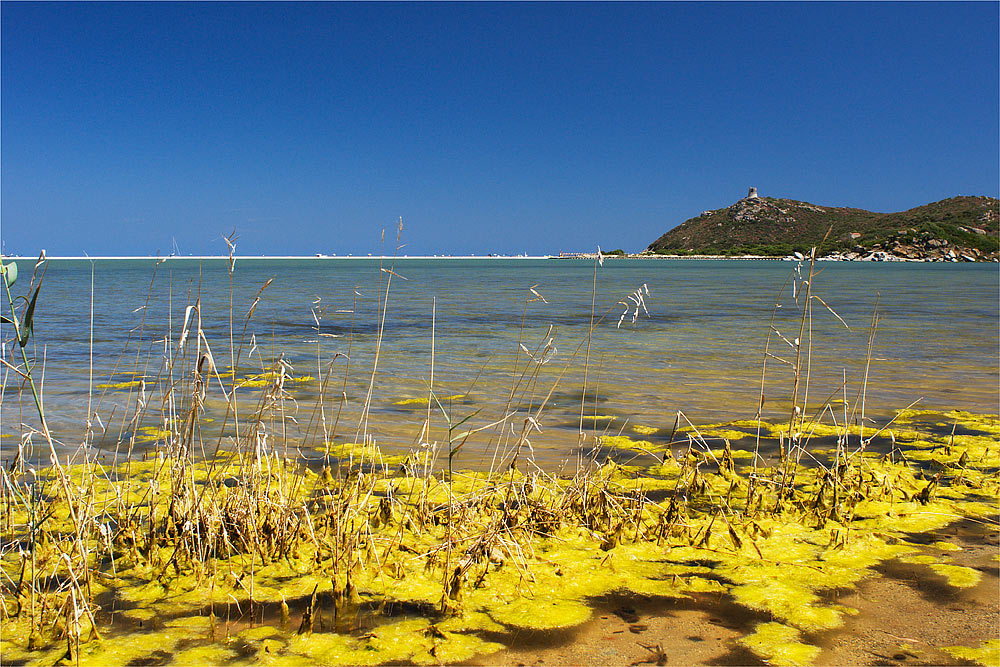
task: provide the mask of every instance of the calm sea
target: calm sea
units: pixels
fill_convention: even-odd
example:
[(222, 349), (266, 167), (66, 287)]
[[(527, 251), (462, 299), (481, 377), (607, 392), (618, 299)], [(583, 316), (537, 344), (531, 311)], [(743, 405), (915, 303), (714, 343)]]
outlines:
[[(293, 378), (314, 377), (319, 381), (286, 382), (285, 420), (268, 424), (270, 443), (321, 445), (316, 424), (334, 425), (345, 392), (336, 439), (354, 439), (370, 382), (372, 394), (368, 433), (389, 450), (417, 443), (427, 404), (399, 402), (427, 397), (433, 356), (433, 390), (445, 410), (433, 406), (430, 441), (448, 440), (447, 423), (470, 418), (454, 432), (483, 427), (500, 418), (510, 402), (515, 428), (552, 392), (531, 439), (537, 457), (550, 462), (569, 458), (575, 449), (586, 376), (586, 431), (628, 432), (633, 425), (670, 428), (679, 409), (694, 423), (753, 417), (758, 403), (764, 347), (771, 320), (785, 340), (772, 335), (771, 352), (788, 361), (795, 359), (790, 342), (799, 336), (799, 313), (789, 280), (796, 264), (776, 261), (608, 260), (596, 272), (592, 260), (503, 260), (399, 259), (389, 274), (377, 260), (324, 258), (293, 260), (238, 259), (231, 283), (226, 260), (148, 260), (50, 261), (35, 312), (34, 337), (28, 348), (44, 378), (44, 402), (53, 434), (69, 452), (83, 440), (89, 403), (95, 414), (95, 446), (109, 451), (139, 423), (155, 426), (162, 414), (165, 358), (175, 354), (187, 308), (200, 300), (201, 327), (219, 368), (225, 370), (243, 339), (238, 377), (259, 373), (283, 358)], [(843, 324), (818, 301), (806, 330), (812, 332), (808, 410), (814, 410), (832, 396), (854, 400), (863, 383), (872, 315), (878, 303), (878, 319), (866, 390), (866, 414), (880, 421), (916, 400), (919, 407), (998, 412), (998, 271), (996, 265), (819, 263), (813, 291), (844, 320)], [(2, 415), (3, 455), (7, 460), (27, 429), (38, 424), (29, 392), (20, 392), (17, 375), (5, 370)], [(787, 416), (792, 374), (785, 363), (769, 359), (765, 385), (765, 416)], [(217, 382), (208, 386), (199, 423), (205, 440), (217, 440), (211, 429), (223, 421), (226, 402)], [(495, 427), (473, 434), (460, 456), (472, 466), (499, 439)], [(188, 400), (195, 359), (181, 357), (172, 374), (175, 401)], [(147, 377), (145, 408), (135, 424), (137, 389), (96, 387), (130, 380), (129, 372)], [(237, 392), (243, 415), (255, 410), (263, 390), (247, 386)], [(378, 365), (371, 382), (380, 327), (379, 293), (386, 302)], [(16, 293), (26, 291), (32, 262), (21, 261)], [(245, 330), (246, 315), (260, 288), (270, 280)], [(596, 322), (587, 353), (592, 312)], [(91, 357), (91, 302), (93, 306), (93, 353)], [(89, 393), (91, 358), (95, 390)], [(37, 457), (41, 438), (31, 437)]]

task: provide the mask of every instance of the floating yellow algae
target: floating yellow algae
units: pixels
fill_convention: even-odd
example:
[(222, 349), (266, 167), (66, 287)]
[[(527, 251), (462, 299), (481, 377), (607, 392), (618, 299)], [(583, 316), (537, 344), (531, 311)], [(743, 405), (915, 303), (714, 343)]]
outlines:
[(272, 639), (281, 636), (283, 633), (275, 627), (263, 625), (253, 628), (249, 628), (242, 631), (237, 634), (237, 638), (249, 642), (255, 642), (267, 639)]
[(442, 582), (440, 574), (421, 571), (416, 572), (408, 571), (404, 579), (389, 579), (384, 582), (386, 596), (392, 599), (408, 600), (414, 602), (420, 602), (432, 605), (438, 603), (442, 596)]
[[(751, 459), (755, 456), (752, 451), (741, 449), (729, 449), (729, 455), (734, 459)], [(717, 459), (721, 460), (725, 454), (725, 449), (714, 449), (710, 451)]]
[(908, 533), (922, 533), (940, 529), (955, 519), (951, 504), (942, 502), (936, 502), (925, 505), (918, 502), (894, 502), (871, 500), (858, 502), (854, 509), (854, 526), (877, 531), (892, 531), (899, 534)]
[[(640, 479), (644, 489), (647, 482), (659, 481), (668, 482), (672, 485), (676, 485), (676, 477), (681, 473), (681, 468), (678, 462), (673, 458), (668, 456), (664, 463), (655, 465), (646, 470), (647, 473), (655, 477), (649, 480), (645, 479)], [(655, 478), (670, 478), (660, 480)], [(669, 488), (665, 486), (662, 488)]]
[(976, 648), (961, 646), (957, 646), (943, 647), (943, 649), (954, 657), (959, 659), (972, 661), (985, 667), (1000, 667), (1000, 639), (990, 639), (982, 643)]
[(962, 566), (940, 563), (929, 565), (935, 572), (947, 578), (948, 584), (957, 588), (968, 588), (977, 585), (981, 579), (981, 572), (974, 569)]
[(313, 664), (334, 666), (339, 665), (375, 665), (386, 660), (376, 651), (366, 651), (360, 648), (356, 640), (348, 636), (330, 632), (319, 633), (315, 632), (310, 634), (301, 634), (293, 636), (287, 644), (287, 650), (308, 658)]
[[(433, 634), (428, 648), (423, 652), (416, 652), (411, 658), (415, 664), (422, 665), (460, 664), (467, 663), (472, 657), (491, 654), (504, 648), (501, 644), (484, 640), (477, 636), (454, 633), (444, 633), (439, 631)], [(439, 638), (437, 634), (445, 635)]]
[(617, 419), (617, 417), (613, 415), (583, 415), (583, 420), (600, 421), (612, 421)]
[[(237, 389), (246, 387), (253, 388), (259, 388), (273, 385), (279, 380), (280, 374), (273, 372), (267, 372), (260, 374), (252, 375), (242, 379), (236, 385)], [(291, 383), (305, 383), (315, 381), (315, 377), (307, 375), (296, 377), (285, 375), (282, 381), (286, 384)]]
[[(67, 648), (65, 640), (54, 646), (25, 652), (11, 651), (5, 647), (3, 654), (5, 665), (9, 661), (22, 661), (26, 667), (50, 667), (61, 663), (66, 656)], [(81, 648), (79, 657), (81, 665), (101, 665), (92, 659), (93, 652), (101, 650), (99, 646), (88, 645)], [(118, 666), (126, 664), (122, 661), (117, 661)], [(113, 667), (115, 663), (108, 663)], [(75, 662), (66, 664), (75, 664)]]
[[(22, 661), (43, 652), (41, 647), (36, 647), (33, 652), (26, 649), (31, 631), (31, 620), (29, 615), (23, 613), (17, 616), (5, 616), (3, 631), (0, 635), (0, 655), (3, 659), (3, 664), (9, 664), (18, 661)], [(52, 658), (48, 665), (53, 664), (62, 654), (56, 655), (57, 648), (53, 647), (51, 654)], [(65, 645), (61, 650), (65, 653)]]
[(277, 640), (268, 638), (249, 644), (254, 649), (254, 664), (265, 665), (271, 667), (305, 667), (315, 664), (305, 656), (285, 652), (285, 644)]
[(934, 564), (939, 562), (937, 558), (933, 556), (924, 554), (904, 556), (899, 559), (902, 562), (910, 564)]
[[(168, 591), (160, 582), (151, 582), (145, 585), (125, 587), (118, 592), (119, 597), (126, 602), (139, 603), (149, 603), (163, 599), (167, 596)], [(139, 609), (126, 612), (129, 616), (133, 616), (133, 613), (141, 613)], [(138, 620), (148, 620), (140, 618)]]
[(732, 429), (720, 428), (714, 429), (705, 429), (699, 431), (702, 436), (707, 439), (716, 439), (739, 440), (745, 438), (756, 438), (755, 434)]
[[(916, 430), (903, 428), (897, 426), (893, 423), (893, 428), (883, 431), (883, 434), (893, 439), (898, 442), (904, 442), (911, 447), (921, 447), (933, 444), (926, 439), (926, 435)], [(866, 435), (871, 435), (867, 430)]]
[(771, 423), (764, 421), (759, 421), (752, 419), (744, 419), (742, 420), (736, 420), (715, 426), (724, 426), (736, 428), (746, 428), (751, 429), (755, 432), (759, 424), (763, 434), (772, 427)]
[(1000, 417), (995, 415), (979, 414), (958, 410), (954, 410), (944, 413), (945, 417), (954, 421), (964, 426), (988, 432), (996, 435), (1000, 435)]
[(663, 447), (644, 440), (635, 440), (623, 435), (609, 435), (600, 437), (600, 446), (616, 449), (635, 449), (639, 448), (651, 451), (662, 451)]
[(799, 631), (794, 628), (775, 622), (769, 622), (758, 625), (754, 633), (741, 639), (740, 642), (770, 664), (782, 667), (791, 666), (812, 665), (821, 652), (818, 647), (802, 643)]
[[(152, 632), (131, 633), (126, 641), (115, 641), (108, 639), (100, 642), (91, 641), (81, 645), (78, 656), (80, 667), (117, 667), (146, 662), (147, 660), (158, 661), (173, 655), (179, 643), (192, 639), (204, 639), (204, 636), (193, 636), (183, 630), (164, 629)], [(51, 665), (55, 663), (42, 661), (29, 661), (27, 665)], [(65, 643), (60, 651), (65, 654)], [(196, 664), (190, 661), (183, 664)], [(206, 664), (203, 660), (198, 664)]]
[(581, 602), (570, 600), (555, 600), (522, 598), (490, 611), (490, 616), (499, 623), (519, 628), (538, 630), (548, 630), (576, 626), (588, 620), (591, 614), (590, 608)]
[(640, 576), (630, 577), (623, 577), (622, 583), (623, 588), (638, 595), (665, 598), (688, 598), (688, 593), (727, 593), (727, 588), (718, 581), (697, 576), (671, 575), (661, 579), (648, 578)]
[(373, 441), (366, 444), (353, 442), (337, 443), (329, 442), (326, 447), (316, 447), (316, 451), (327, 453), (331, 456), (343, 459), (349, 458), (358, 459), (363, 459), (370, 464), (374, 464), (390, 466), (396, 466), (404, 462), (408, 456), (397, 454), (389, 455), (383, 454), (382, 450)]
[[(962, 460), (962, 454), (966, 454), (967, 458), (959, 465), (964, 465), (965, 461), (977, 462), (983, 457), (987, 455), (987, 451), (991, 449), (995, 452), (998, 444), (999, 444), (995, 436), (968, 435), (956, 435), (953, 437), (949, 436), (940, 438), (943, 443), (948, 445), (954, 452), (957, 448), (958, 459)], [(963, 452), (963, 449), (968, 451)]]
[(845, 544), (843, 540), (845, 532), (842, 527), (831, 529), (831, 539), (821, 557), (823, 566), (820, 571), (821, 586), (833, 588), (840, 582), (851, 585), (873, 573), (869, 569), (884, 561), (916, 552), (917, 547), (889, 537), (894, 543), (890, 544), (885, 537), (874, 534), (854, 534)]
[(736, 601), (750, 608), (768, 612), (778, 619), (807, 631), (823, 630), (840, 626), (844, 608), (826, 603), (817, 595), (817, 591), (851, 585), (874, 573), (868, 568), (884, 560), (915, 549), (903, 544), (890, 545), (873, 535), (857, 535), (844, 544), (842, 528), (814, 530), (802, 525), (762, 521), (741, 540), (744, 544), (739, 556), (723, 556), (714, 571), (736, 585), (729, 590)]
[(811, 631), (825, 630), (839, 627), (843, 622), (841, 614), (836, 608), (820, 604), (821, 600), (809, 587), (790, 582), (779, 578), (758, 583), (739, 585), (730, 589), (730, 593), (738, 603), (749, 608), (768, 612), (775, 617), (804, 630)]
[(161, 440), (166, 441), (171, 437), (172, 433), (169, 431), (158, 427), (150, 426), (146, 426), (142, 427), (139, 427), (136, 432), (137, 435), (136, 440), (141, 442), (145, 442)]
[[(287, 652), (311, 659), (312, 664), (335, 665), (373, 665), (389, 663), (412, 662), (419, 664), (434, 664), (464, 662), (477, 655), (489, 653), (502, 648), (499, 644), (485, 641), (476, 636), (444, 631), (426, 619), (409, 619), (379, 626), (360, 638), (332, 633), (317, 633), (298, 635), (291, 638), (287, 645)], [(290, 664), (288, 659), (266, 663), (268, 664)]]
[(658, 428), (642, 425), (634, 425), (630, 428), (636, 433), (640, 435), (645, 435), (647, 436), (656, 434), (659, 430)]
[(186, 648), (175, 653), (170, 663), (172, 665), (189, 665), (197, 667), (208, 665), (221, 665), (237, 657), (236, 652), (220, 644), (210, 644)]
[(95, 385), (95, 389), (127, 389), (140, 386), (143, 382), (140, 378), (139, 380), (123, 381), (122, 382), (106, 383)]
[(623, 547), (621, 552), (616, 552), (616, 565), (612, 574), (617, 581), (616, 586), (639, 595), (649, 596), (682, 598), (689, 597), (684, 593), (689, 590), (686, 585), (692, 579), (700, 579), (689, 575), (701, 569), (680, 565), (667, 566), (663, 563), (638, 559), (628, 559), (627, 554), (627, 547)]
[[(415, 398), (403, 399), (393, 402), (392, 405), (405, 407), (408, 406), (427, 406), (430, 400), (426, 397), (421, 398)], [(441, 402), (463, 400), (467, 396), (464, 394), (456, 394), (436, 398)]]

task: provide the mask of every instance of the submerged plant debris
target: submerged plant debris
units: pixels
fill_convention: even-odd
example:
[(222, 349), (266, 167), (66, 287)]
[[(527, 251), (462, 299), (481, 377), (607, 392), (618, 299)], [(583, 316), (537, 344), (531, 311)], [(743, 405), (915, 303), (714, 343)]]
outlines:
[[(885, 561), (900, 558), (957, 588), (976, 585), (982, 573), (950, 562), (955, 545), (920, 538), (964, 519), (996, 526), (1000, 483), (1000, 423), (995, 417), (961, 413), (909, 412), (897, 414), (890, 450), (852, 430), (832, 429), (841, 445), (825, 450), (804, 441), (783, 456), (754, 457), (754, 450), (776, 452), (783, 427), (753, 421), (710, 426), (672, 446), (607, 435), (596, 449), (637, 454), (628, 466), (598, 456), (572, 476), (558, 477), (536, 468), (509, 467), (499, 472), (429, 473), (426, 450), (384, 456), (375, 444), (330, 446), (327, 466), (297, 464), (273, 454), (224, 452), (200, 462), (166, 443), (154, 459), (109, 466), (96, 462), (20, 476), (4, 472), (1, 515), (3, 543), (3, 664), (52, 665), (61, 660), (84, 664), (313, 664), (460, 663), (500, 649), (513, 631), (570, 628), (588, 620), (595, 599), (610, 593), (680, 599), (708, 591), (769, 617), (739, 642), (772, 665), (811, 664), (819, 654), (818, 634), (839, 627), (854, 610), (832, 602), (823, 592), (854, 587)], [(945, 649), (957, 658), (992, 664), (996, 642)], [(934, 434), (922, 426), (937, 421), (959, 426), (966, 435)]]

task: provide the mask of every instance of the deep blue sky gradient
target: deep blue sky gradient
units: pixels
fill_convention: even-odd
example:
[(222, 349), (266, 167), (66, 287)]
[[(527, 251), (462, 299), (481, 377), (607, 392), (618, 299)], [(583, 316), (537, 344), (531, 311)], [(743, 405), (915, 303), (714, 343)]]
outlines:
[(729, 205), (756, 185), (761, 194), (882, 211), (900, 210), (959, 194), (998, 195), (999, 170), (998, 3), (555, 4), (3, 3), (0, 7), (0, 230), (6, 253), (168, 254), (175, 240), (182, 254), (224, 253), (220, 236), (237, 228), (240, 254), (378, 253), (380, 232), (403, 216), (405, 253), (547, 253), (596, 247), (641, 250), (666, 230), (703, 210)]

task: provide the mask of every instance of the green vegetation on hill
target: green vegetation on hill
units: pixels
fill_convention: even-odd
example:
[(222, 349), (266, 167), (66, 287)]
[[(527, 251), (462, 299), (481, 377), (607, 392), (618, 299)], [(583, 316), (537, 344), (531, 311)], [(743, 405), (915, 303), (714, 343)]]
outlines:
[(708, 211), (688, 220), (666, 233), (649, 246), (648, 251), (663, 254), (698, 254), (783, 256), (819, 245), (830, 229), (830, 234), (820, 250), (823, 254), (835, 251), (865, 253), (881, 250), (905, 256), (928, 257), (952, 251), (981, 259), (996, 255), (998, 248), (998, 200), (990, 197), (961, 196), (944, 200), (896, 213), (879, 213), (853, 208), (819, 206), (795, 200), (764, 197), (742, 199), (727, 208)]

